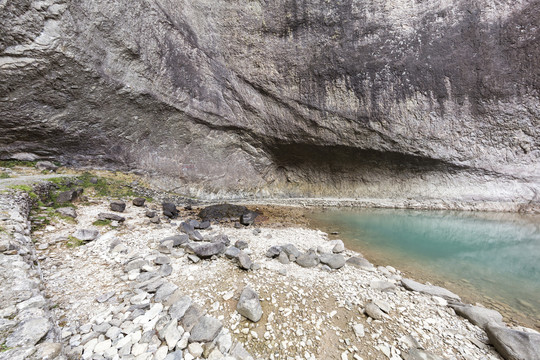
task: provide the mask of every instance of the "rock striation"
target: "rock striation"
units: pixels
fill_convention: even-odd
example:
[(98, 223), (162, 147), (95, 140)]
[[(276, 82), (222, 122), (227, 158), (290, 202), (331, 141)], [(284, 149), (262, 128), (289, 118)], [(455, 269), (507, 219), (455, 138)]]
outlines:
[(71, 165), (92, 164), (139, 169), (158, 174), (155, 184), (199, 196), (240, 197), (248, 195), (327, 196), (394, 199), (394, 206), (476, 207), (518, 210), (538, 210), (540, 147), (540, 66), (539, 28), (540, 10), (536, 0), (507, 1), (396, 2), (392, 0), (331, 2), (284, 0), (270, 2), (187, 0), (138, 2), (126, 1), (7, 0), (0, 3), (0, 158), (56, 159)]

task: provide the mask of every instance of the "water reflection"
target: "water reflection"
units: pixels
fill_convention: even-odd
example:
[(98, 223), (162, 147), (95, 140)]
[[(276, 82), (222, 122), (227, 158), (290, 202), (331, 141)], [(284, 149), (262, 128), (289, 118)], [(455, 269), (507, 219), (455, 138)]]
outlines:
[(401, 268), (415, 265), (457, 284), (462, 279), (466, 279), (480, 294), (500, 299), (518, 311), (523, 312), (540, 320), (540, 224), (539, 217), (502, 213), (484, 213), (375, 209), (352, 210), (330, 210), (314, 214), (315, 222), (327, 229), (339, 229), (341, 237), (352, 247), (370, 254), (375, 254), (375, 259)]

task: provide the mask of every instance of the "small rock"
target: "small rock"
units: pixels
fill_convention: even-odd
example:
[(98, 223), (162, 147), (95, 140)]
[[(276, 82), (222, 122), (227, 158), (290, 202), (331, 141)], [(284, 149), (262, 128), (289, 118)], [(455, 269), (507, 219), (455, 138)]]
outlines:
[(177, 247), (181, 245), (185, 244), (189, 242), (189, 236), (185, 234), (178, 234), (180, 235), (169, 236), (159, 241), (162, 243), (167, 241), (171, 241), (173, 242), (172, 245), (173, 247)]
[(365, 336), (365, 332), (364, 327), (362, 324), (356, 324), (352, 326), (354, 327), (353, 328), (354, 332), (358, 339)]
[(366, 305), (365, 310), (366, 314), (370, 317), (376, 320), (380, 320), (384, 318), (384, 315), (382, 311), (378, 306), (371, 302)]
[(345, 264), (345, 259), (342, 255), (336, 254), (321, 254), (319, 258), (320, 258), (320, 262), (327, 265), (331, 268), (334, 269), (338, 269), (344, 266)]
[(309, 250), (311, 251), (305, 252), (307, 253), (302, 254), (296, 258), (296, 263), (301, 266), (307, 268), (316, 267), (319, 263), (319, 258), (315, 251)]
[(242, 292), (239, 301), (237, 305), (237, 311), (243, 316), (254, 322), (258, 322), (262, 317), (263, 313), (258, 294), (252, 289), (247, 285)]
[(285, 252), (281, 252), (278, 257), (278, 261), (283, 264), (289, 264), (290, 262), (289, 257)]
[[(266, 253), (266, 257), (273, 258), (277, 257), (278, 256), (282, 253), (282, 248), (279, 246), (273, 246), (269, 248)], [(289, 255), (287, 254), (286, 254), (287, 256)]]
[(241, 250), (248, 248), (248, 244), (247, 242), (242, 240), (237, 240), (235, 244), (235, 247)]
[(132, 202), (134, 206), (140, 207), (144, 206), (146, 200), (145, 198), (137, 197), (138, 198), (134, 198)]
[(113, 211), (118, 212), (122, 212), (125, 210), (126, 206), (125, 202), (124, 202), (120, 200), (114, 200), (116, 201), (111, 201), (110, 205), (110, 209)]
[(174, 303), (169, 309), (169, 314), (173, 320), (174, 319), (178, 320), (182, 319), (188, 309), (192, 304), (192, 299), (188, 296), (183, 296)]
[(408, 352), (403, 354), (403, 356), (404, 360), (444, 360), (443, 358), (439, 357), (439, 356), (423, 350), (421, 349), (410, 349)]
[(125, 273), (126, 272), (129, 272), (136, 269), (140, 269), (144, 266), (149, 264), (148, 263), (146, 260), (142, 259), (134, 259), (126, 264), (124, 268)]
[(203, 348), (200, 343), (192, 343), (188, 345), (188, 352), (196, 358), (200, 357), (203, 353)]
[(179, 213), (177, 208), (176, 207), (173, 203), (169, 203), (165, 202), (163, 203), (162, 204), (163, 214), (168, 217), (171, 218), (177, 218)]
[(230, 244), (230, 240), (227, 235), (223, 234), (217, 234), (212, 240), (212, 242), (218, 242), (222, 243), (226, 246), (229, 246)]
[(113, 221), (124, 222), (126, 219), (123, 217), (115, 214), (107, 213), (99, 213), (98, 216), (98, 220), (109, 220)]
[(224, 254), (227, 258), (232, 259), (237, 259), (240, 253), (240, 250), (237, 248), (233, 246), (232, 246), (228, 248), (227, 249)]
[(211, 224), (210, 225), (210, 221), (203, 221), (199, 223), (198, 227), (195, 228), (198, 229), (202, 230), (207, 229), (209, 228)]
[(99, 232), (98, 230), (90, 229), (79, 229), (72, 235), (76, 238), (82, 241), (90, 241), (94, 240), (99, 236)]
[(333, 246), (332, 252), (335, 253), (341, 253), (346, 250), (343, 242), (342, 240), (334, 240), (330, 242)]
[(164, 360), (183, 360), (183, 353), (181, 349), (179, 349), (172, 353), (170, 353), (166, 356)]
[(291, 255), (297, 258), (301, 255), (300, 251), (292, 244), (281, 245), (281, 251), (284, 251), (287, 255), (291, 256)]
[(149, 209), (147, 211), (146, 209), (145, 216), (151, 218), (156, 217), (156, 212)]
[(62, 207), (56, 209), (56, 212), (63, 216), (71, 217), (73, 218), (77, 218), (77, 214), (74, 207)]
[(161, 222), (158, 216), (153, 216), (155, 217), (150, 218), (150, 220), (149, 220), (151, 223), (158, 224)]
[(367, 260), (363, 258), (359, 257), (352, 257), (348, 259), (347, 258), (346, 264), (354, 266), (358, 268), (365, 269), (374, 269), (374, 266)]
[(188, 235), (194, 232), (194, 228), (190, 223), (186, 222), (181, 222), (178, 228), (178, 230), (182, 232), (183, 233), (188, 234)]
[(105, 293), (101, 295), (96, 298), (96, 301), (100, 303), (104, 303), (105, 302), (111, 298), (115, 295), (115, 291), (111, 291), (106, 293)]
[(192, 251), (196, 255), (202, 258), (208, 258), (214, 255), (217, 255), (225, 251), (225, 244), (218, 242), (216, 243), (191, 243), (187, 248)]
[(377, 280), (374, 280), (370, 282), (370, 288), (384, 292), (396, 291), (395, 290), (396, 288), (394, 284), (390, 282)]
[(172, 294), (178, 289), (178, 286), (172, 283), (167, 282), (165, 283), (159, 287), (155, 294), (154, 298), (155, 302), (160, 302), (164, 301)]
[(190, 255), (187, 255), (187, 257), (191, 262), (196, 263), (200, 262), (202, 260), (197, 256), (192, 254), (188, 254)]
[(59, 193), (56, 199), (56, 202), (60, 204), (61, 203), (72, 202), (78, 199), (78, 198), (82, 193), (82, 188), (81, 191), (75, 190), (69, 190)]
[(255, 212), (251, 211), (248, 211), (250, 212), (241, 215), (240, 218), (240, 223), (245, 226), (246, 226), (252, 225), (256, 218), (259, 214)]
[(222, 325), (220, 321), (212, 317), (208, 316), (202, 316), (199, 321), (195, 324), (190, 332), (189, 342), (210, 342), (214, 340), (222, 329)]
[(38, 161), (35, 166), (37, 169), (41, 170), (45, 170), (55, 172), (59, 168), (55, 164), (49, 161)]
[(158, 265), (168, 264), (170, 263), (170, 259), (168, 256), (164, 255), (159, 255), (154, 259), (154, 263)]
[(251, 259), (245, 252), (241, 251), (240, 251), (237, 258), (238, 263), (240, 268), (246, 270), (250, 270), (253, 263)]

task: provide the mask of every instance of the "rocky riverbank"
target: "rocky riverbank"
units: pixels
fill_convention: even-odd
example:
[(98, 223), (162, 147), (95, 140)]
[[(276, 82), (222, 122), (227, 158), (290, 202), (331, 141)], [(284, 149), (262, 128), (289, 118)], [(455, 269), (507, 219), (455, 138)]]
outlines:
[[(36, 207), (32, 215), (36, 226), (29, 242), (29, 225), (26, 219), (31, 197), (4, 193), (2, 204), (5, 214), (20, 214), (2, 218), (6, 240), (25, 236), (26, 248), (5, 245), (2, 255), (7, 286), (1, 294), (10, 294), (27, 281), (16, 278), (19, 257), (31, 254), (23, 267), (42, 285), (28, 297), (42, 301), (15, 300), (9, 313), (3, 310), (2, 350), (0, 359), (32, 358), (67, 359), (340, 359), (538, 359), (540, 335), (529, 329), (504, 327), (498, 313), (482, 308), (461, 305), (458, 296), (444, 289), (402, 278), (400, 271), (388, 266), (373, 266), (358, 253), (344, 248), (342, 241), (329, 240), (326, 233), (295, 225), (288, 221), (285, 210), (262, 206), (242, 215), (206, 221), (198, 217), (200, 210), (129, 196), (99, 196), (93, 191), (74, 189), (57, 196), (67, 198), (64, 208), (51, 203)], [(47, 319), (46, 333), (27, 332), (24, 344), (13, 343), (17, 329), (24, 327), (29, 317)], [(10, 199), (22, 199), (22, 207)], [(52, 352), (46, 356), (39, 352), (44, 349)]]

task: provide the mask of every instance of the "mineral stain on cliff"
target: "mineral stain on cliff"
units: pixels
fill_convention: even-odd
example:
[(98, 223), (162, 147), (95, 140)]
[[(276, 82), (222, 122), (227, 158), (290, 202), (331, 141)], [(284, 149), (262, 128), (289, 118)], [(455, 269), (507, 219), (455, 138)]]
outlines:
[(146, 170), (160, 176), (162, 185), (198, 195), (239, 196), (255, 194), (367, 197), (392, 197), (507, 203), (502, 209), (535, 208), (539, 202), (540, 76), (540, 2), (534, 1), (471, 2), (456, 0), (445, 3), (382, 0), (370, 1), (195, 1), (183, 0), (123, 1), (7, 0), (0, 4), (0, 156), (7, 159), (23, 151), (73, 164), (92, 164)]

